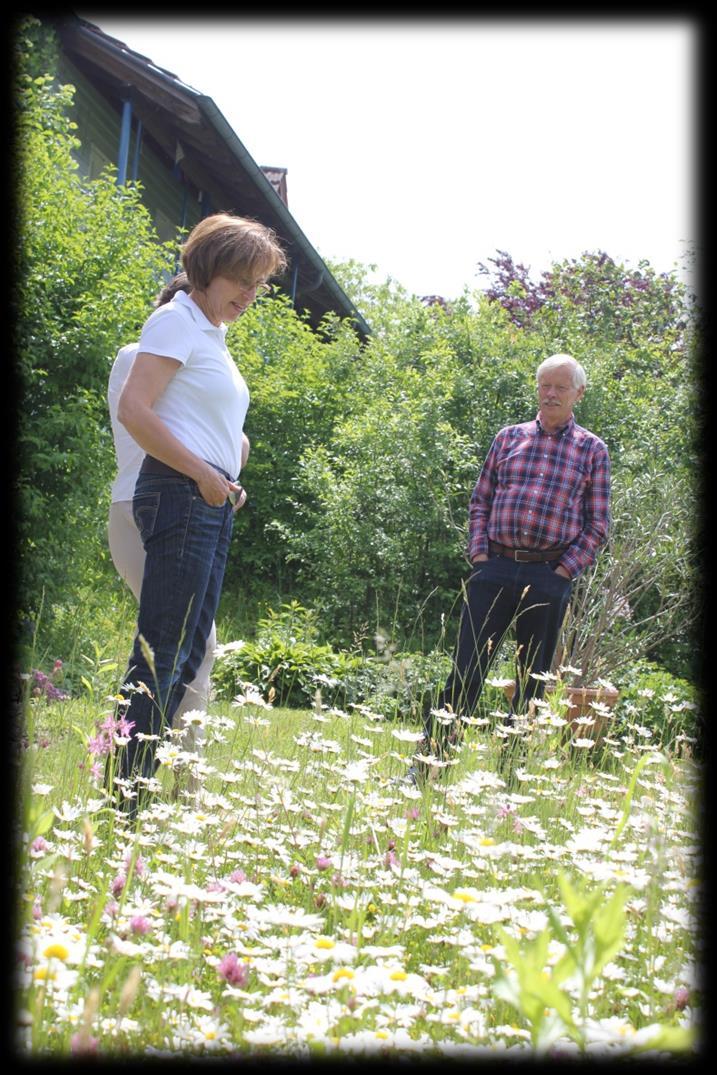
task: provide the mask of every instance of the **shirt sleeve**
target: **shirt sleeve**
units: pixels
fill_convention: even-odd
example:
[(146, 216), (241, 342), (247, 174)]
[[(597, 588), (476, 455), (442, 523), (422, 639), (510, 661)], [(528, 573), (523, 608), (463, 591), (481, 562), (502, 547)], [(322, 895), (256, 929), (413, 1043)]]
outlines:
[(178, 311), (168, 306), (155, 311), (144, 325), (138, 345), (138, 353), (142, 352), (173, 358), (185, 365), (191, 353), (191, 341), (186, 322)]
[(606, 445), (602, 441), (598, 441), (593, 455), (590, 479), (587, 485), (583, 501), (583, 528), (560, 559), (560, 563), (573, 580), (594, 562), (601, 547), (608, 541), (610, 522), (610, 461)]
[(470, 500), (469, 509), (469, 533), (467, 553), (469, 559), (472, 563), (477, 555), (488, 554), (489, 550), (487, 528), (497, 481), (497, 472), (496, 467), (499, 449), (500, 433), (495, 438), (485, 460)]

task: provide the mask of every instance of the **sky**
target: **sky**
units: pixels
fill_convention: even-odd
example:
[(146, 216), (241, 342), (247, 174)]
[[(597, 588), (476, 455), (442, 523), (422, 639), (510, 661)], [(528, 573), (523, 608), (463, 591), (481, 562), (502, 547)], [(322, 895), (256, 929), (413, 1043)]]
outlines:
[(600, 250), (633, 268), (646, 258), (657, 272), (675, 270), (691, 283), (684, 254), (698, 240), (695, 198), (698, 27), (688, 19), (670, 18), (542, 20), (500, 19), (270, 19), (109, 16), (74, 11), (213, 100), (258, 165), (287, 167), (288, 209), (321, 257), (376, 265), (371, 280), (393, 279), (415, 294), (451, 297), (486, 285), (477, 268), (504, 249), (536, 279), (554, 261)]

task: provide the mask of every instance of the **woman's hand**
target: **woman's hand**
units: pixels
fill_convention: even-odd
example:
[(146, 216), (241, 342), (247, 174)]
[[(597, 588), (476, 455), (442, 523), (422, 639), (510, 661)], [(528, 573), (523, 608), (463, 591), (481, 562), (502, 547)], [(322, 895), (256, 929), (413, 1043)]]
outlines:
[[(245, 505), (247, 498), (246, 490), (240, 485), (234, 485), (234, 489), (239, 491), (235, 493), (235, 499), (232, 501), (233, 505), (233, 512), (236, 513)], [(230, 500), (232, 499), (230, 495)]]
[(231, 491), (238, 495), (243, 491), (241, 487), (235, 483), (230, 481), (213, 467), (208, 464), (200, 476), (195, 479), (201, 495), (207, 504), (214, 507), (221, 507), (225, 502)]

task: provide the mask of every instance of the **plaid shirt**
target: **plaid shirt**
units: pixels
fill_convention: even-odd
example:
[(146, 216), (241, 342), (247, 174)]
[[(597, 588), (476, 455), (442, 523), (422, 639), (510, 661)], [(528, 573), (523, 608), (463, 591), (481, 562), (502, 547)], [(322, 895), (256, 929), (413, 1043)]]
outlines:
[(546, 433), (538, 417), (533, 421), (503, 428), (494, 439), (473, 492), (470, 503), (468, 555), (472, 562), (477, 555), (489, 552), (488, 539), (512, 548), (543, 550), (566, 547), (559, 563), (574, 579), (594, 561), (600, 548), (607, 541), (609, 524), (610, 464), (606, 444), (596, 436), (578, 425), (572, 415), (567, 424), (554, 434)]

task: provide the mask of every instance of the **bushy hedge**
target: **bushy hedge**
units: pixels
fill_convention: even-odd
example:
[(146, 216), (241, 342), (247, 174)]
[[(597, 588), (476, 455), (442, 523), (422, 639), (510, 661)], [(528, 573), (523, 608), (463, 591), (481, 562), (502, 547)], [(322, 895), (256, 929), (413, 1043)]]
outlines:
[(16, 141), (15, 174), (19, 215), (17, 261), (13, 295), (16, 318), (15, 340), (19, 386), (17, 512), (23, 610), (35, 615), (44, 597), (46, 610), (89, 577), (102, 575), (102, 554), (106, 545), (104, 530), (115, 463), (105, 402), (109, 368), (119, 346), (135, 338), (165, 273), (172, 266), (170, 250), (159, 243), (137, 186), (117, 186), (111, 169), (94, 181), (82, 179), (72, 154), (76, 139), (70, 115), (74, 87), (57, 85), (51, 74), (36, 74), (38, 49), (46, 61), (51, 54), (51, 39), (30, 22), (18, 35), (16, 77)]
[[(550, 352), (569, 351), (586, 365), (589, 387), (576, 419), (607, 441), (616, 475), (639, 475), (655, 462), (687, 503), (674, 539), (681, 564), (695, 559), (695, 536), (690, 526), (698, 467), (695, 310), (674, 274), (657, 274), (645, 263), (631, 271), (602, 254), (555, 266), (549, 280), (533, 287), (526, 272), (503, 259), (492, 292), (469, 290), (448, 302), (427, 305), (391, 281), (370, 284), (368, 268), (351, 262), (330, 267), (372, 325), (373, 335), (364, 347), (349, 325), (329, 315), (318, 333), (278, 292), (254, 305), (229, 331), (227, 341), (252, 393), (246, 428), (253, 449), (243, 478), (249, 501), (237, 518), (221, 611), (222, 621), (243, 619), (248, 607), (272, 608), (294, 599), (319, 613), (318, 644), (349, 652), (379, 631), (391, 636), (401, 649), (429, 651), (457, 626), (457, 597), (467, 566), (464, 558), (468, 499), (493, 436), (505, 424), (531, 419), (536, 411), (535, 368)], [(71, 92), (31, 68), (27, 58), (38, 54), (37, 39), (20, 42), (24, 59), (18, 70), (18, 183), (21, 217), (17, 303), (19, 368), (23, 393), (19, 431), (19, 499), (23, 610), (34, 616), (41, 602), (70, 601), (79, 584), (110, 585), (105, 524), (114, 461), (105, 400), (106, 379), (117, 348), (135, 338), (176, 251), (159, 244), (136, 186), (117, 187), (111, 170), (92, 183), (81, 179), (72, 159)], [(690, 675), (691, 641), (687, 636), (668, 651), (672, 671)], [(254, 638), (257, 624), (245, 624), (241, 637)]]
[(625, 680), (622, 687), (618, 712), (620, 720), (619, 731), (624, 732), (631, 729), (639, 734), (641, 726), (647, 727), (655, 741), (667, 748), (678, 749), (681, 741), (686, 743), (690, 753), (704, 757), (705, 710), (702, 692), (692, 683), (671, 673), (653, 661), (642, 659), (625, 670)]
[(213, 688), (218, 698), (232, 700), (256, 689), (266, 703), (297, 708), (362, 705), (379, 714), (421, 722), (423, 696), (434, 692), (444, 682), (450, 668), (450, 658), (438, 650), (427, 654), (394, 652), (391, 645), (380, 644), (375, 652), (367, 653), (357, 648), (347, 651), (319, 641), (319, 627), (316, 613), (293, 600), (276, 611), (272, 609), (259, 621), (254, 639), (238, 639), (219, 647), (212, 678)]

